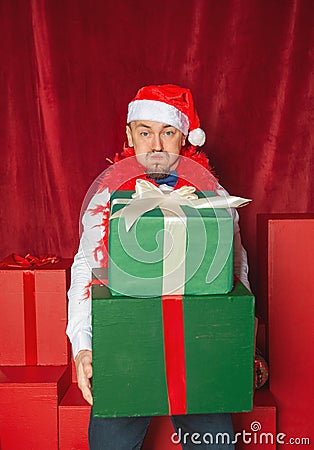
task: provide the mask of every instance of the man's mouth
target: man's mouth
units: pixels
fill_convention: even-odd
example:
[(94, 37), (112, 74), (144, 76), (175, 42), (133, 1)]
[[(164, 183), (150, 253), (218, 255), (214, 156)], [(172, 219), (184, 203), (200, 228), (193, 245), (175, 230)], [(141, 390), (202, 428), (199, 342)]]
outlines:
[(169, 175), (170, 171), (169, 164), (169, 154), (166, 152), (150, 152), (146, 154), (146, 162), (145, 164), (148, 177), (156, 179), (161, 179), (165, 178)]
[(170, 169), (167, 165), (167, 167), (162, 167), (155, 159), (155, 163), (151, 162), (151, 164), (147, 166), (146, 172), (149, 178), (161, 179), (165, 178), (169, 175), (170, 171)]
[(152, 153), (148, 154), (147, 158), (151, 160), (161, 160), (168, 159), (164, 153), (160, 152), (161, 153)]

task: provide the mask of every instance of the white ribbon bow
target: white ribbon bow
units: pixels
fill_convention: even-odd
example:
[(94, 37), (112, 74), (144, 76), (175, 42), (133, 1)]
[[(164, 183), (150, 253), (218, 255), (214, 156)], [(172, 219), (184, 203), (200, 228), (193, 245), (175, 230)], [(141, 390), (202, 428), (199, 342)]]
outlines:
[(189, 206), (197, 209), (212, 208), (233, 208), (242, 207), (248, 204), (252, 200), (234, 196), (218, 196), (199, 198), (195, 192), (196, 189), (192, 186), (184, 186), (176, 190), (169, 192), (163, 192), (148, 180), (136, 179), (135, 192), (132, 196), (132, 199), (114, 199), (111, 205), (120, 204), (126, 204), (126, 206), (110, 216), (110, 220), (122, 216), (125, 218), (126, 231), (129, 231), (138, 218), (145, 213), (158, 207), (168, 211), (179, 217), (185, 217), (185, 214), (180, 206)]

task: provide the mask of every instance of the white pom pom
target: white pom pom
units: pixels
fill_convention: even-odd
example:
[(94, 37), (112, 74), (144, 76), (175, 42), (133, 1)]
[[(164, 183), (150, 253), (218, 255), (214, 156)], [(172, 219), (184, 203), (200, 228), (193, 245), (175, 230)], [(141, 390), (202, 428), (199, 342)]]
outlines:
[(205, 143), (206, 137), (205, 133), (201, 128), (197, 128), (189, 132), (188, 139), (188, 140), (192, 145), (197, 146), (201, 146)]

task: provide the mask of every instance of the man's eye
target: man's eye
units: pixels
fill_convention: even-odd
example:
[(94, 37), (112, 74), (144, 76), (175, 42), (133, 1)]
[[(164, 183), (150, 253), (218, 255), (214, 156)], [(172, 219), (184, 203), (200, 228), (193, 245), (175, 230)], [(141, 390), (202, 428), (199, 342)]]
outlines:
[(140, 133), (142, 135), (140, 136), (146, 137), (150, 134), (146, 131), (144, 131)]
[(165, 133), (166, 136), (170, 136), (174, 134), (173, 131), (169, 130), (168, 129)]

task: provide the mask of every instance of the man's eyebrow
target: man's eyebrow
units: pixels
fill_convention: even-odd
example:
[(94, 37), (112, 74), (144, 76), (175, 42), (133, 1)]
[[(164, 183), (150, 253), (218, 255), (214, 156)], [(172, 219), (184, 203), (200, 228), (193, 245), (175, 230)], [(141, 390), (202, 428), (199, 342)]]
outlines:
[[(151, 126), (148, 125), (143, 123), (140, 123), (136, 125), (135, 128), (143, 127), (149, 129), (151, 129)], [(174, 128), (173, 126), (169, 124), (165, 124), (163, 127), (163, 129), (170, 128)]]
[(148, 129), (152, 129), (151, 128), (150, 126), (143, 123), (140, 123), (136, 125), (135, 128), (143, 127)]

